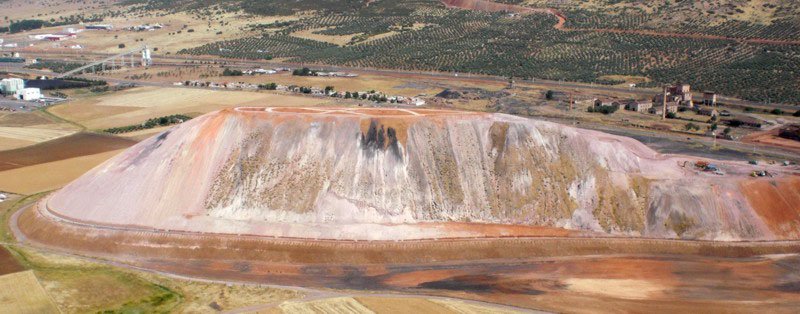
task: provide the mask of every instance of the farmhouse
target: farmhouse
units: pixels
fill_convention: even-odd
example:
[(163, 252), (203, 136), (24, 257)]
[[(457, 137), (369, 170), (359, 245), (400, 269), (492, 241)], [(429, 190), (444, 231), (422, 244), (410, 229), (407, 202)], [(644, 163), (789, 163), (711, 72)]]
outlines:
[(704, 91), (703, 96), (703, 103), (704, 105), (711, 106), (716, 105), (717, 101), (717, 94), (713, 91)]
[(701, 115), (710, 116), (712, 117), (719, 116), (719, 112), (716, 109), (712, 108), (698, 108), (697, 110), (697, 114)]
[(634, 111), (638, 112), (643, 113), (647, 112), (649, 109), (653, 107), (653, 103), (651, 101), (643, 100), (631, 100), (625, 105), (625, 109), (630, 111)]
[(594, 106), (595, 108), (603, 106), (615, 106), (615, 103), (618, 107), (619, 103), (619, 102), (613, 100), (605, 99), (596, 99), (594, 102)]
[(754, 128), (761, 128), (763, 124), (760, 120), (751, 117), (745, 116), (738, 116), (727, 119), (722, 121), (724, 124), (736, 127), (742, 126)]
[[(663, 108), (661, 105), (657, 105), (648, 109), (648, 113), (659, 115), (663, 114)], [(666, 110), (667, 108), (667, 113), (677, 113), (679, 107), (678, 103), (667, 103)]]

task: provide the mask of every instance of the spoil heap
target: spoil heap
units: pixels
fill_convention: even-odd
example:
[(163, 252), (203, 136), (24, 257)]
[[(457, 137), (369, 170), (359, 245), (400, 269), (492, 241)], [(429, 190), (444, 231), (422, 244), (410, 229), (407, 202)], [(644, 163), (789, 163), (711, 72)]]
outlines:
[[(142, 142), (96, 168), (49, 197), (43, 206), (49, 214), (83, 225), (135, 230), (139, 229), (325, 239), (362, 239), (385, 240), (520, 235), (513, 229), (486, 229), (498, 225), (577, 230), (591, 234), (672, 238), (733, 239), (781, 239), (798, 237), (800, 194), (796, 178), (776, 179), (774, 184), (758, 184), (759, 189), (787, 200), (785, 204), (758, 205), (759, 194), (740, 192), (747, 176), (725, 178), (681, 167), (677, 156), (661, 156), (633, 139), (506, 115), (434, 110), (239, 108), (209, 113)], [(790, 211), (794, 221), (771, 221), (775, 211)]]

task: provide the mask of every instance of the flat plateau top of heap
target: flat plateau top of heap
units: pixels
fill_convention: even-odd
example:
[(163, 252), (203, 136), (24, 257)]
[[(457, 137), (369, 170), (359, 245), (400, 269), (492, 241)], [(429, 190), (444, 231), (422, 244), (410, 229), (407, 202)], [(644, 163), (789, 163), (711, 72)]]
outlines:
[(382, 117), (417, 116), (431, 116), (454, 115), (463, 116), (476, 115), (481, 115), (481, 113), (451, 110), (434, 109), (402, 108), (324, 108), (280, 107), (238, 107), (233, 110), (240, 112), (256, 112), (274, 114), (295, 114), (328, 115), (358, 116), (376, 118)]

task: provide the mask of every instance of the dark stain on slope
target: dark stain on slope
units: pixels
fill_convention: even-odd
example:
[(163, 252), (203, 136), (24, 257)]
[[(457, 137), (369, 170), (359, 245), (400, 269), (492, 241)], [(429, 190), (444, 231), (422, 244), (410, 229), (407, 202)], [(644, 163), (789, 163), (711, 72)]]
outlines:
[(396, 130), (391, 127), (386, 128), (382, 125), (379, 125), (378, 120), (372, 120), (366, 134), (362, 132), (360, 138), (362, 151), (369, 156), (373, 156), (379, 149), (384, 151), (388, 149), (397, 159), (402, 160)]
[(137, 164), (141, 160), (145, 159), (148, 156), (154, 151), (159, 148), (169, 135), (171, 131), (167, 130), (158, 135), (153, 142), (148, 144), (141, 152), (141, 153), (134, 158), (126, 167)]

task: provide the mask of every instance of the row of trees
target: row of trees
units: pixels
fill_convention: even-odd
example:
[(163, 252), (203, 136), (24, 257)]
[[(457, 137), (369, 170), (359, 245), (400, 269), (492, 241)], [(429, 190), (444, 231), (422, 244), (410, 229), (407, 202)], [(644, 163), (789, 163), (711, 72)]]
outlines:
[(176, 115), (164, 116), (156, 118), (149, 119), (145, 122), (141, 124), (120, 127), (105, 129), (104, 132), (115, 134), (118, 134), (136, 131), (138, 130), (149, 129), (161, 126), (164, 126), (181, 123), (187, 121), (191, 119), (191, 117), (185, 115), (177, 114)]

